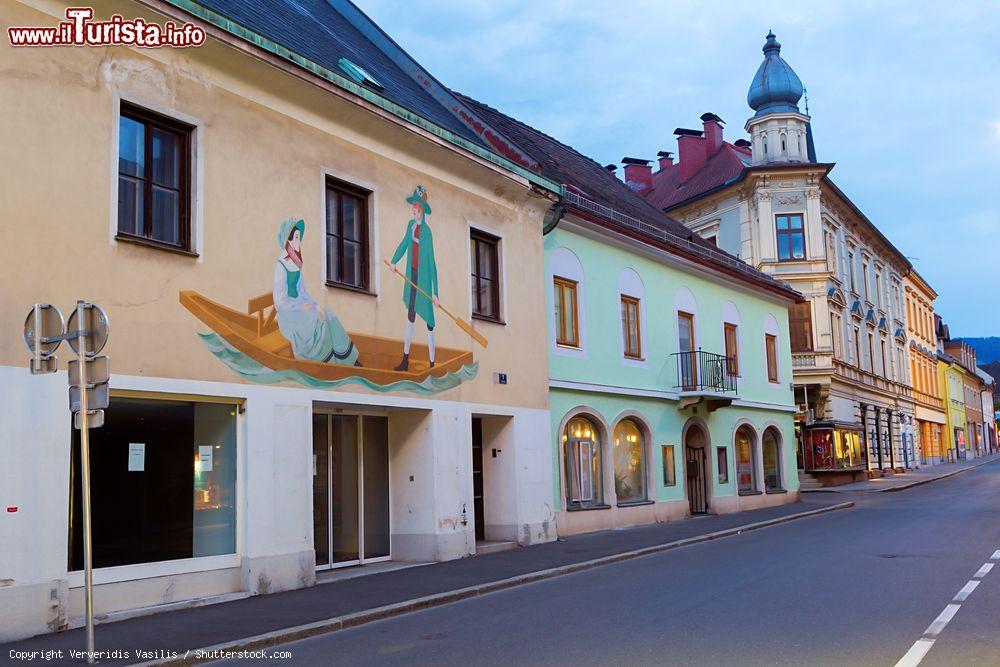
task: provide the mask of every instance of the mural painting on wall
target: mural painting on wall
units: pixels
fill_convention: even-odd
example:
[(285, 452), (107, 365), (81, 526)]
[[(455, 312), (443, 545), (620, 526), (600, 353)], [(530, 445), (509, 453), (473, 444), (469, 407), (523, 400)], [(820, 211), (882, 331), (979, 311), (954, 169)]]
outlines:
[[(274, 270), (271, 292), (250, 298), (246, 313), (215, 302), (196, 291), (180, 291), (179, 302), (212, 331), (199, 334), (212, 353), (232, 370), (253, 381), (265, 383), (292, 381), (311, 387), (330, 388), (353, 384), (380, 391), (411, 391), (428, 395), (449, 389), (475, 377), (479, 368), (471, 351), (435, 347), (436, 310), (443, 312), (452, 322), (485, 348), (487, 341), (466, 322), (452, 313), (439, 301), (437, 268), (432, 231), (428, 219), (431, 211), (426, 190), (419, 185), (407, 199), (412, 215), (391, 260), (384, 263), (400, 279), (403, 304), (408, 314), (404, 340), (386, 338), (347, 331), (333, 311), (320, 305), (309, 293), (303, 273), (302, 245), (306, 237), (306, 225), (303, 219), (290, 218), (281, 223), (276, 240), (280, 251)], [(418, 318), (426, 331), (426, 344), (413, 342)]]

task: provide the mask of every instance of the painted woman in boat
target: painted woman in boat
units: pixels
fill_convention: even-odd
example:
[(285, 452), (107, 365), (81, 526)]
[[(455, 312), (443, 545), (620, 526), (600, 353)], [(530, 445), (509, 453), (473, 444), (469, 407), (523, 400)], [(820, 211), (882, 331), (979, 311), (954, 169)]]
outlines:
[(303, 221), (289, 218), (282, 223), (278, 237), (278, 244), (286, 254), (278, 260), (275, 270), (273, 284), (273, 298), (280, 332), (291, 344), (294, 357), (299, 360), (360, 366), (358, 359), (359, 353), (339, 320), (328, 310), (321, 307), (307, 292), (302, 274), (302, 263), (301, 246), (305, 226)]

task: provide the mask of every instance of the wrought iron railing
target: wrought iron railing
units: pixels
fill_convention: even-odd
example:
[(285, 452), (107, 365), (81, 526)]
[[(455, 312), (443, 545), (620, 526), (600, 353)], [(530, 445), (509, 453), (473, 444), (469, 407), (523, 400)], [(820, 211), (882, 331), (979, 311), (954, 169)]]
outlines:
[(677, 384), (674, 386), (682, 391), (708, 391), (724, 393), (729, 392), (737, 393), (737, 377), (735, 373), (735, 359), (722, 355), (698, 350), (673, 354), (677, 363)]

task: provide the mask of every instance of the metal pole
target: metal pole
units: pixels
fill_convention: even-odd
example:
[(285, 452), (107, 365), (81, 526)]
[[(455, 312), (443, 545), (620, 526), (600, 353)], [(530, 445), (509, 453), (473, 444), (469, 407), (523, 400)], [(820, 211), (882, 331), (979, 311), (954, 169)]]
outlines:
[(81, 447), (83, 513), (83, 536), (85, 583), (86, 635), (87, 664), (94, 664), (94, 649), (93, 591), (92, 570), (92, 542), (90, 492), (89, 431), (88, 406), (87, 338), (88, 334), (84, 318), (86, 313), (85, 301), (77, 301), (78, 343), (78, 360), (80, 391)]

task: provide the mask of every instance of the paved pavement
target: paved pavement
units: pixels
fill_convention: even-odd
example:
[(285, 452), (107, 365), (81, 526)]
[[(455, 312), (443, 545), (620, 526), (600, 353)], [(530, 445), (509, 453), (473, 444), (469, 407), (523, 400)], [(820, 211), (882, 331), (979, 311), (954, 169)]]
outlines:
[(1000, 566), (991, 572), (987, 566), (1000, 563), (1000, 464), (993, 462), (960, 475), (898, 493), (854, 493), (855, 508), (555, 578), (276, 647), (291, 654), (291, 659), (252, 661), (254, 665), (322, 664), (341, 665), (691, 665), (895, 665), (906, 654), (913, 666), (925, 648), (922, 665), (1000, 665)]
[(950, 476), (1000, 459), (1000, 453), (979, 458), (931, 466), (925, 466), (918, 469), (840, 486), (805, 491), (809, 494), (822, 493), (842, 493), (891, 491), (914, 486)]
[[(312, 588), (250, 598), (193, 609), (186, 609), (96, 626), (96, 643), (99, 651), (129, 651), (129, 659), (106, 659), (102, 665), (121, 665), (139, 662), (134, 655), (139, 648), (171, 655), (239, 639), (454, 590), (500, 581), (508, 578), (695, 537), (753, 523), (778, 519), (844, 502), (842, 497), (815, 497), (799, 503), (742, 513), (698, 518), (636, 528), (588, 534), (536, 546), (322, 584)], [(80, 664), (68, 657), (68, 651), (83, 649), (85, 642), (82, 629), (48, 635), (0, 646), (0, 662), (8, 658), (11, 650), (63, 650), (67, 656), (61, 664)]]

